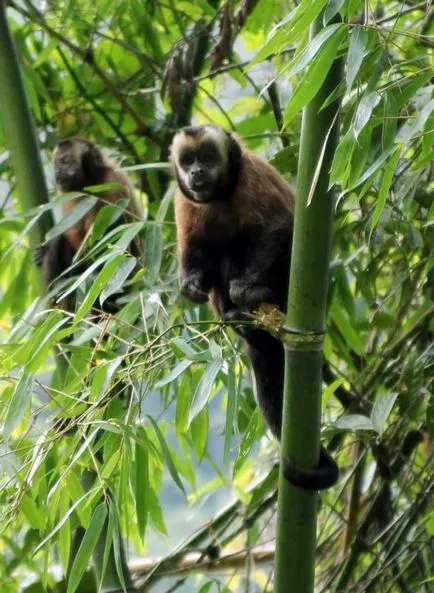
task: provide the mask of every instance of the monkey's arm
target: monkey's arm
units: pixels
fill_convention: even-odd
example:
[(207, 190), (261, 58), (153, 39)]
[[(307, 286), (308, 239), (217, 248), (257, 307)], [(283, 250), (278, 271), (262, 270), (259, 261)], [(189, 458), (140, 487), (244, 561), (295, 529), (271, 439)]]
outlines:
[(180, 269), (179, 273), (181, 294), (186, 298), (197, 303), (205, 303), (208, 299), (208, 295), (212, 287), (215, 283), (215, 279), (218, 272), (214, 259), (210, 252), (202, 242), (196, 241), (191, 241), (180, 253)]
[(34, 255), (34, 260), (37, 266), (42, 266), (45, 281), (49, 285), (58, 277), (70, 267), (73, 261), (74, 253), (70, 244), (64, 235), (59, 235), (47, 243), (36, 248)]

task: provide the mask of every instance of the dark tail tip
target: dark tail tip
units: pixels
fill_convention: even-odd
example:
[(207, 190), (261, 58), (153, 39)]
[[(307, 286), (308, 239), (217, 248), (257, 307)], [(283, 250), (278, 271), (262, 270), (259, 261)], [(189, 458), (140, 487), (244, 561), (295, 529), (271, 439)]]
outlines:
[(319, 462), (317, 467), (312, 469), (301, 468), (288, 458), (284, 458), (282, 470), (285, 477), (292, 485), (307, 490), (321, 490), (328, 489), (336, 483), (339, 477), (339, 470), (335, 461), (325, 448), (321, 447)]

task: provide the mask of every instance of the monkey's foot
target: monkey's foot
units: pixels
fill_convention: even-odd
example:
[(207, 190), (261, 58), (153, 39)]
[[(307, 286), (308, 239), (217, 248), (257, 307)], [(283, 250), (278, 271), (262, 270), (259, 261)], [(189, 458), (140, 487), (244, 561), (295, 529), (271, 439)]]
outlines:
[(40, 267), (43, 263), (44, 258), (47, 251), (47, 246), (45, 245), (40, 245), (33, 249), (33, 260), (35, 264), (36, 265)]

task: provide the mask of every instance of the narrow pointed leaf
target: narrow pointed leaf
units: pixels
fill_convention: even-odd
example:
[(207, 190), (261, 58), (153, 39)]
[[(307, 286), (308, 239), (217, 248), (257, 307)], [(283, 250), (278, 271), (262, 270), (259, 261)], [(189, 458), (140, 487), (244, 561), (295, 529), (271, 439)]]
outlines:
[(340, 44), (346, 32), (344, 29), (337, 29), (334, 33), (324, 44), (321, 50), (315, 57), (309, 65), (306, 72), (295, 89), (286, 107), (284, 114), (284, 120), (286, 126), (295, 118), (298, 113), (317, 93), (321, 87), (335, 57)]
[(381, 435), (384, 430), (386, 422), (391, 412), (398, 395), (398, 393), (387, 393), (379, 395), (375, 401), (371, 414), (371, 420), (374, 427), (377, 432)]
[(70, 575), (68, 581), (67, 593), (74, 593), (79, 585), (100, 536), (107, 516), (107, 508), (105, 503), (101, 503), (96, 508), (91, 519), (88, 529), (86, 531), (71, 568)]
[(31, 399), (33, 387), (33, 376), (25, 372), (21, 377), (16, 386), (8, 405), (3, 430), (3, 435), (4, 439), (8, 439), (11, 435), (22, 419)]
[(198, 385), (193, 398), (189, 416), (189, 425), (196, 416), (203, 408), (206, 404), (211, 394), (211, 391), (218, 373), (221, 367), (223, 361), (220, 359), (215, 359), (209, 364), (207, 366)]
[(62, 218), (60, 222), (53, 227), (46, 235), (46, 239), (47, 241), (60, 235), (70, 228), (80, 220), (94, 207), (98, 200), (96, 197), (85, 197), (79, 200), (76, 206), (67, 214)]

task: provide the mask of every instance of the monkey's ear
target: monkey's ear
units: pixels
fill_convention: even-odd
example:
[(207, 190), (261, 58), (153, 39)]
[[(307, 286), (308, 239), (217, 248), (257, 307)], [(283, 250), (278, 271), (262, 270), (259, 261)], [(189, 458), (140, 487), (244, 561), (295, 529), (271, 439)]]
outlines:
[(240, 164), (242, 159), (242, 148), (239, 142), (235, 137), (228, 133), (228, 142), (229, 140), (228, 150), (229, 164), (231, 168)]

